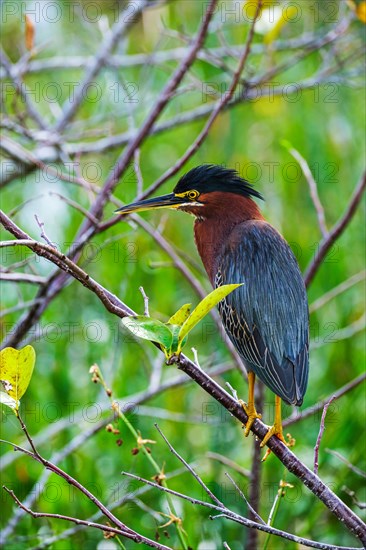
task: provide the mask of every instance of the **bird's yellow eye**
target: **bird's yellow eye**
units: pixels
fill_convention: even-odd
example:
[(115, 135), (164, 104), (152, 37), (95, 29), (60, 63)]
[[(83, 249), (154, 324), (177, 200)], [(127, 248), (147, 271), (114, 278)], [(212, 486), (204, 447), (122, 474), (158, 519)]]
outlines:
[(195, 190), (190, 190), (192, 191), (187, 192), (187, 196), (190, 200), (194, 200), (195, 199), (199, 196), (199, 192)]

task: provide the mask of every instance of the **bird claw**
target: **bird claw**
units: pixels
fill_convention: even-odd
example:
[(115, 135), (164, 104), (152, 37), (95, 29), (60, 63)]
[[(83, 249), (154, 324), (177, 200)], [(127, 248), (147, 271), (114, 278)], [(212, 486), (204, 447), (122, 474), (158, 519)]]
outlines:
[(258, 413), (257, 412), (253, 403), (248, 404), (241, 400), (239, 400), (240, 405), (241, 405), (248, 417), (247, 423), (245, 425), (245, 429), (244, 433), (245, 437), (247, 437), (254, 422), (257, 418), (260, 419), (262, 418), (262, 415)]
[[(290, 433), (286, 434), (287, 441), (284, 437), (282, 429), (282, 425), (280, 430), (277, 430), (275, 425), (270, 427), (267, 433), (262, 441), (260, 445), (261, 449), (265, 445), (272, 435), (274, 435), (277, 437), (289, 448), (293, 447), (296, 443), (296, 439), (293, 438)], [(272, 452), (270, 448), (267, 448), (266, 452), (264, 456), (260, 462), (265, 462), (268, 457)]]
[(277, 426), (275, 423), (273, 426), (269, 427), (268, 431), (260, 444), (260, 447), (264, 447), (267, 443), (270, 438), (274, 435), (284, 443), (287, 445), (287, 443), (283, 435), (282, 426)]
[[(287, 443), (284, 438), (282, 430), (282, 426), (280, 427), (280, 431), (276, 425), (272, 425), (274, 426), (269, 427), (268, 431), (265, 436), (260, 445), (261, 448), (265, 446), (268, 440), (274, 435), (280, 439), (287, 447)], [(264, 456), (261, 461), (261, 462), (265, 462), (268, 457), (271, 453), (272, 452), (270, 448), (267, 448), (266, 452)]]

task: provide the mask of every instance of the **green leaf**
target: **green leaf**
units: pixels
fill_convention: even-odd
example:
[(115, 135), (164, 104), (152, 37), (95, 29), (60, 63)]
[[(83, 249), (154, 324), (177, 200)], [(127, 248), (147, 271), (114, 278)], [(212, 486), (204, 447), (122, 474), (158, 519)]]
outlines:
[(142, 316), (132, 316), (130, 317), (126, 317), (122, 319), (122, 324), (132, 333), (137, 337), (159, 343), (164, 349), (170, 349), (173, 339), (172, 331), (163, 323), (158, 320), (155, 320), (150, 317)]
[(179, 337), (179, 342), (181, 343), (186, 335), (190, 332), (197, 323), (202, 320), (213, 307), (230, 293), (244, 283), (234, 284), (223, 285), (217, 288), (213, 291), (200, 302), (182, 326), (180, 330)]
[(167, 324), (176, 325), (182, 326), (189, 316), (191, 312), (191, 304), (185, 304), (168, 320)]
[(173, 336), (173, 339), (171, 347), (167, 354), (166, 354), (168, 358), (172, 356), (173, 355), (178, 355), (181, 351), (182, 349), (185, 345), (188, 339), (188, 336), (185, 336), (182, 341), (180, 341), (179, 332), (180, 334), (181, 327), (178, 325), (172, 325), (171, 328)]
[(27, 389), (31, 379), (34, 367), (36, 355), (33, 347), (29, 345), (20, 350), (17, 350), (11, 347), (5, 348), (0, 352), (0, 402), (10, 407), (17, 413), (21, 397), (22, 397)]
[(291, 20), (297, 16), (297, 12), (298, 8), (295, 6), (289, 6), (284, 10), (280, 10), (280, 17), (273, 23), (272, 27), (265, 35), (264, 39), (264, 43), (269, 45), (275, 41), (280, 35), (283, 29)]

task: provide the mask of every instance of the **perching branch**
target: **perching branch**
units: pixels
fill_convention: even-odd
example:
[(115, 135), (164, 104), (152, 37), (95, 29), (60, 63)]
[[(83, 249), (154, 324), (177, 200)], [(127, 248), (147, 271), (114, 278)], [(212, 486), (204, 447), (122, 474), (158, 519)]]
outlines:
[[(268, 442), (268, 446), (290, 472), (300, 479), (314, 495), (322, 501), (350, 531), (364, 543), (366, 543), (366, 526), (358, 516), (349, 508), (312, 472), (276, 437), (272, 437)], [(62, 269), (69, 273), (97, 295), (108, 310), (120, 317), (135, 314), (115, 296), (108, 292), (71, 261), (58, 251), (44, 244), (25, 239), (26, 240), (14, 241), (30, 248), (38, 254), (43, 256), (52, 261)], [(179, 358), (172, 358), (178, 367), (194, 380), (210, 395), (230, 412), (234, 416), (245, 425), (247, 421), (247, 416), (239, 402), (232, 397), (203, 371), (182, 354)], [(14, 223), (1, 212), (0, 220), (8, 230), (21, 236), (28, 236), (16, 227)], [(250, 430), (262, 441), (268, 429), (261, 421), (257, 419)]]

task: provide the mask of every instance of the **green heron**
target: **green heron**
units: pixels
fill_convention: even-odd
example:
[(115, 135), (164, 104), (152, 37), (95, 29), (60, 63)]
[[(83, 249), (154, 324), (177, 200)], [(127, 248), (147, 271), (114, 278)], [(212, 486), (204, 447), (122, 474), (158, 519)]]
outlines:
[(309, 365), (309, 317), (306, 291), (296, 258), (284, 238), (265, 220), (253, 198), (264, 198), (234, 170), (215, 165), (202, 165), (191, 170), (180, 179), (171, 194), (132, 203), (118, 210), (120, 214), (160, 208), (169, 208), (183, 211), (195, 215), (194, 234), (197, 248), (211, 283), (213, 287), (231, 283), (244, 283), (219, 303), (218, 308), (225, 329), (243, 361), (248, 373), (249, 389), (248, 403), (242, 403), (248, 417), (245, 432), (246, 437), (255, 419), (262, 416), (256, 412), (254, 401), (254, 385), (256, 376), (276, 394), (274, 424), (268, 431), (260, 446), (264, 446), (271, 436), (275, 435), (284, 441), (281, 418), (281, 399), (290, 404), (301, 406), (307, 385)]

